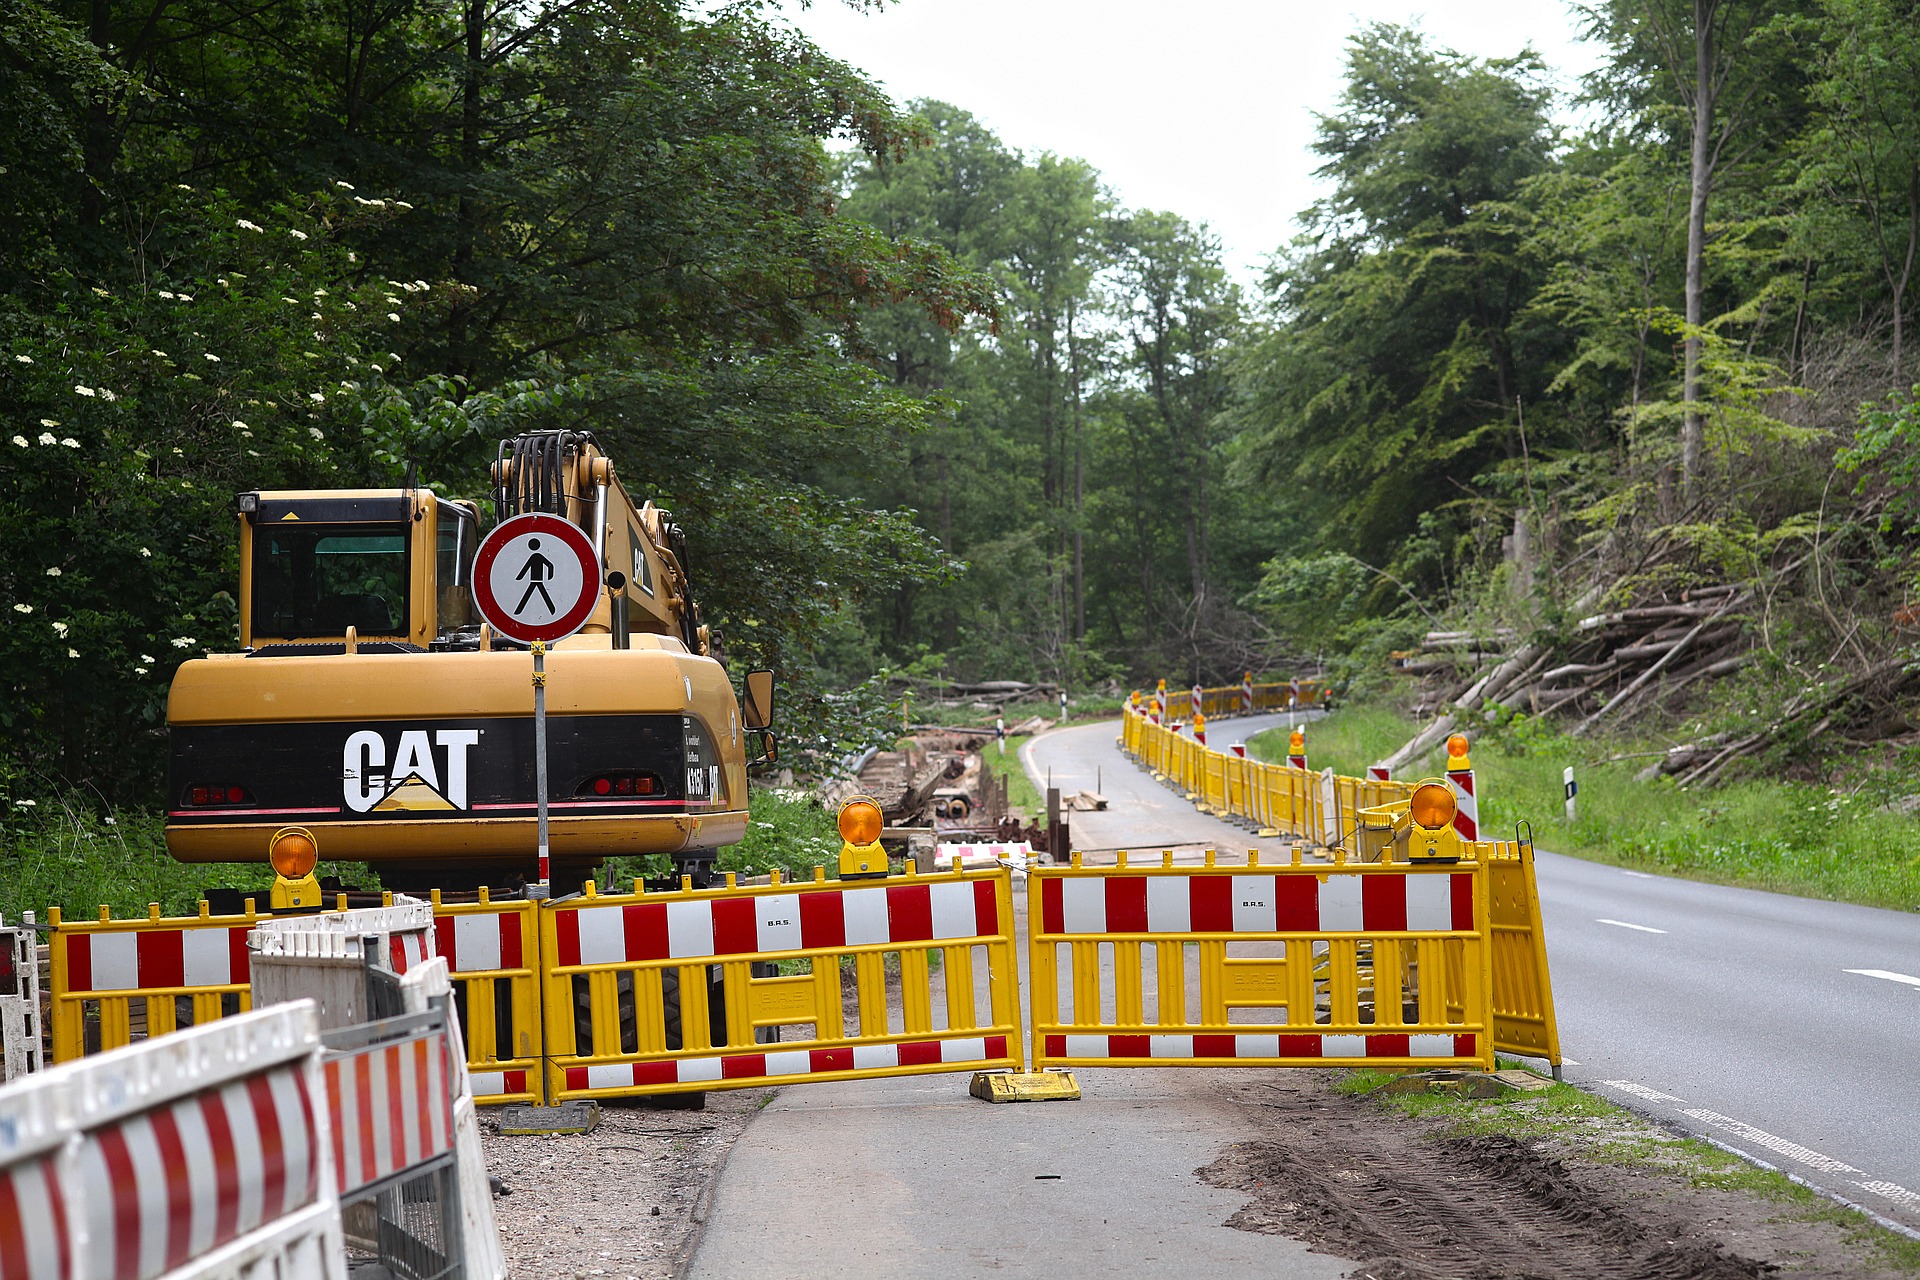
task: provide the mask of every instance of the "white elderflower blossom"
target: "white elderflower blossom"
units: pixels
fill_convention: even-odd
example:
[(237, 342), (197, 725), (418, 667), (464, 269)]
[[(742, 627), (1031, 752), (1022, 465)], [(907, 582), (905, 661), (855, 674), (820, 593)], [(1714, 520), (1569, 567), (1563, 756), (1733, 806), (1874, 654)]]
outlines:
[(45, 572), (46, 576), (53, 577), (58, 577), (62, 576), (62, 569), (56, 565), (48, 568)]
[(289, 235), (304, 242), (310, 238), (308, 234), (297, 229), (289, 228)]
[(177, 299), (181, 301), (193, 301), (193, 295), (182, 292), (177, 294)]
[(69, 647), (67, 654), (70, 659), (77, 659), (81, 657), (80, 653), (76, 648)]
[(13, 607), (14, 611), (23, 614), (31, 614), (33, 611), (33, 605), (22, 603), (16, 603)]
[(283, 295), (280, 300), (290, 304), (299, 305), (300, 299), (290, 296)]
[(30, 447), (30, 441), (23, 435), (16, 434), (12, 438), (12, 442), (17, 446), (24, 448)]
[(243, 421), (236, 418), (231, 422), (231, 426), (235, 429), (243, 431), (249, 430), (249, 426)]
[(149, 548), (141, 547), (139, 550), (139, 554), (144, 558), (151, 558), (152, 554)]
[(133, 669), (135, 674), (141, 675), (145, 675), (149, 673), (149, 668), (145, 667), (136, 667)]
[(117, 401), (118, 397), (112, 390), (105, 388), (101, 388), (100, 393), (101, 397), (110, 403)]
[(389, 312), (387, 315), (387, 319), (391, 322), (400, 322), (401, 316), (395, 312)]
[(57, 439), (49, 432), (43, 432), (37, 438), (39, 444), (43, 446), (50, 446), (58, 443)]
[(195, 642), (194, 637), (176, 637), (171, 640), (171, 645), (176, 648), (183, 649), (191, 647)]
[(415, 207), (411, 204), (403, 200), (396, 200), (392, 202), (398, 209), (409, 211)]
[(76, 450), (81, 447), (78, 441), (71, 437), (64, 437), (59, 442), (62, 446)]
[(150, 354), (158, 358), (170, 360), (171, 356), (165, 351), (158, 349), (153, 349)]
[(356, 190), (352, 185), (342, 180), (335, 180), (334, 186), (349, 191)]
[(325, 404), (325, 394), (318, 392), (313, 392), (309, 394), (309, 399), (317, 404)]
[(84, 397), (91, 398), (96, 397), (97, 393), (94, 388), (81, 384), (77, 384), (72, 388), (75, 393)]
[(176, 294), (174, 292), (162, 289), (157, 291), (157, 296), (163, 299), (172, 300), (176, 298)]
[(16, 354), (15, 359), (18, 363), (33, 365), (34, 361), (30, 356), (23, 354)]
[(309, 434), (316, 440), (324, 440), (325, 436), (323, 431), (316, 427), (309, 427)]
[(21, 799), (14, 802), (16, 808), (26, 809), (36, 807), (38, 801), (31, 799)]
[(152, 665), (157, 659), (152, 655), (141, 654), (140, 661), (144, 664)]
[(320, 298), (328, 296), (328, 292), (324, 289), (318, 289), (318, 288), (313, 291), (313, 297)]
[(65, 639), (69, 632), (69, 627), (67, 623), (55, 621), (51, 625), (53, 630), (57, 638)]
[(262, 232), (263, 228), (247, 219), (239, 219), (236, 224), (239, 228), (258, 233)]
[(212, 352), (204, 353), (204, 357), (207, 361), (215, 363), (220, 363), (222, 358)]
[(46, 418), (41, 418), (38, 423), (43, 427), (51, 429), (60, 426), (60, 421)]

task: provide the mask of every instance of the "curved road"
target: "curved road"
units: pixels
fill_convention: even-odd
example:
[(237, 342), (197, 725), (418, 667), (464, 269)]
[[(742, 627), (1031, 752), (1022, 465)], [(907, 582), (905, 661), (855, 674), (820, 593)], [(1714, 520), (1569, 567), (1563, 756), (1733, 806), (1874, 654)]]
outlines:
[[(1920, 1229), (1920, 916), (1674, 879), (1541, 852), (1536, 863), (1567, 1078), (1668, 1124), (1734, 1147), (1910, 1230)], [(1115, 723), (1056, 730), (1027, 743), (1029, 772), (1072, 791), (1102, 779), (1110, 810), (1072, 815), (1074, 844), (1081, 849), (1156, 848), (1198, 838), (1225, 850), (1277, 845), (1201, 815), (1122, 756), (1115, 746)], [(1212, 721), (1215, 746), (1258, 731), (1285, 716)]]

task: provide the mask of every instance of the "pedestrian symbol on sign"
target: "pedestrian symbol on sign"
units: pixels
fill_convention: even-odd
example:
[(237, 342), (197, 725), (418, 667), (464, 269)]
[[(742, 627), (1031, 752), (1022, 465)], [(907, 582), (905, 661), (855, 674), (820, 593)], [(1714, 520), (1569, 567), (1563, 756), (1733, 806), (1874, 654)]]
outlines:
[(536, 537), (528, 539), (527, 546), (530, 553), (515, 580), (526, 578), (531, 574), (531, 582), (513, 611), (516, 616), (524, 618), (527, 607), (534, 593), (539, 593), (550, 615), (558, 612), (543, 583), (544, 579), (554, 572), (554, 563), (539, 553), (540, 540)]

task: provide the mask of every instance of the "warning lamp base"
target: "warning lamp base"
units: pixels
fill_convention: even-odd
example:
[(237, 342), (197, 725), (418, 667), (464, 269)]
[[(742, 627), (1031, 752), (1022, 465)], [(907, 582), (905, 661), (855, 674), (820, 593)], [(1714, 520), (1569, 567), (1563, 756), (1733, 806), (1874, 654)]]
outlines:
[(291, 910), (317, 910), (323, 906), (323, 895), (317, 877), (310, 872), (297, 880), (277, 875), (270, 892), (270, 908), (275, 912)]
[(838, 866), (839, 878), (843, 880), (886, 878), (890, 871), (887, 853), (879, 841), (859, 846), (845, 841), (840, 852)]

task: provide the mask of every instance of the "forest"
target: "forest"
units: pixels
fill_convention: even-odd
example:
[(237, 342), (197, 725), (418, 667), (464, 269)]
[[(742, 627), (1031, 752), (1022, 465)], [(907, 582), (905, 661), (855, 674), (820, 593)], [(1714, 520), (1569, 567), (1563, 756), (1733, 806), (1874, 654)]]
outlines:
[(396, 485), (410, 469), (443, 492), (479, 497), (497, 439), (542, 426), (593, 430), (632, 486), (689, 527), (695, 584), (732, 660), (776, 667), (799, 747), (828, 753), (877, 739), (903, 680), (1043, 679), (1077, 691), (1318, 666), (1361, 687), (1398, 663), (1451, 678), (1427, 709), (1517, 708), (1590, 720), (1715, 691), (1728, 720), (1695, 763), (1824, 735), (1831, 747), (1904, 735), (1919, 544), (1920, 407), (1909, 328), (1920, 239), (1920, 12), (1910, 0), (1603, 0), (1580, 11), (1605, 65), (1569, 97), (1534, 52), (1474, 59), (1401, 25), (1360, 26), (1314, 143), (1325, 195), (1307, 211), (1274, 210), (1275, 247), (1259, 280), (1236, 281), (1206, 224), (1180, 211), (1131, 208), (1082, 160), (1007, 147), (966, 103), (892, 102), (865, 74), (805, 40), (764, 0), (540, 0), (509, 7), (402, 0), (242, 4), (226, 0), (0, 0), (0, 381), (5, 823), (62, 794), (108, 806), (152, 802), (162, 781), (166, 685), (178, 661), (232, 642), (233, 494), (254, 487)]

